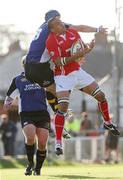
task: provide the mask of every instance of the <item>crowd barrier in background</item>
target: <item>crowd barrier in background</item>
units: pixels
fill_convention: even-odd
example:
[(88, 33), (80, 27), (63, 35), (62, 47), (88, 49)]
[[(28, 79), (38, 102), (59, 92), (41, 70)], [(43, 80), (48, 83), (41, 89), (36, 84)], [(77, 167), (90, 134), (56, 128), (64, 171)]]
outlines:
[[(64, 152), (63, 156), (56, 157), (55, 152), (54, 153), (55, 139), (53, 138), (49, 138), (48, 147), (48, 160), (51, 161), (55, 159), (59, 158), (63, 160), (69, 161), (84, 162), (99, 162), (104, 159), (105, 155), (105, 136), (101, 135), (103, 136), (93, 137), (74, 137), (69, 140), (64, 140), (63, 146), (64, 150)], [(16, 141), (15, 144), (15, 157), (19, 155), (25, 155), (24, 141), (20, 142)], [(123, 162), (123, 137), (121, 137), (119, 138), (120, 156), (120, 161)], [(0, 141), (0, 157), (1, 159), (4, 155), (4, 151), (2, 143), (2, 141)]]

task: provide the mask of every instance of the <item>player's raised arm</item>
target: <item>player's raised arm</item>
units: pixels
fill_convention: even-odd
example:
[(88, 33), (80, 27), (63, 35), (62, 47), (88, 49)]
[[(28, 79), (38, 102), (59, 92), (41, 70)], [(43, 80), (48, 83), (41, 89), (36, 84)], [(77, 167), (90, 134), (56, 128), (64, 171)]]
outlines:
[(79, 32), (84, 32), (89, 33), (93, 32), (94, 33), (98, 33), (107, 34), (107, 28), (103, 27), (102, 25), (99, 27), (98, 28), (90, 26), (84, 25), (70, 25), (70, 29), (71, 28)]

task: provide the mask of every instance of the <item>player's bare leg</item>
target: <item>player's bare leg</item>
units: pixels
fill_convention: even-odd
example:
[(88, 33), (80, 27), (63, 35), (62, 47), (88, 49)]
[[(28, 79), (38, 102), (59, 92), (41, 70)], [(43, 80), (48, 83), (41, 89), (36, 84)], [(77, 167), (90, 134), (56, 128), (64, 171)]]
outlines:
[(41, 169), (43, 165), (44, 161), (46, 158), (46, 151), (47, 153), (46, 148), (47, 142), (49, 134), (49, 130), (41, 128), (36, 128), (36, 133), (38, 141), (38, 148), (36, 154), (36, 165), (34, 170), (34, 174), (35, 176), (39, 176), (41, 172)]
[(98, 102), (99, 109), (103, 117), (104, 121), (104, 128), (110, 131), (112, 131), (110, 132), (114, 135), (120, 135), (120, 133), (115, 125), (113, 124), (109, 114), (108, 105), (108, 103), (104, 93), (101, 91), (97, 83), (95, 82), (93, 82), (93, 83), (86, 87), (82, 89), (82, 91), (94, 97)]
[(34, 168), (34, 161), (33, 161), (35, 150), (35, 141), (36, 129), (34, 125), (33, 124), (30, 124), (26, 125), (23, 129), (23, 133), (25, 137), (25, 145), (26, 151), (28, 162), (27, 167), (25, 173), (25, 175), (31, 175)]

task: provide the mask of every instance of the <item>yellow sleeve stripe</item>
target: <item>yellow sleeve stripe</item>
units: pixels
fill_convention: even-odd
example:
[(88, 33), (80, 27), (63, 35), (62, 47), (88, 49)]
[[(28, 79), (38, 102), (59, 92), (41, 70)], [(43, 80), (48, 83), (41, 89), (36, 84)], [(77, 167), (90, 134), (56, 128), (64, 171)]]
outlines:
[(52, 100), (48, 100), (48, 103), (52, 103), (50, 104), (55, 103), (55, 99), (50, 99)]

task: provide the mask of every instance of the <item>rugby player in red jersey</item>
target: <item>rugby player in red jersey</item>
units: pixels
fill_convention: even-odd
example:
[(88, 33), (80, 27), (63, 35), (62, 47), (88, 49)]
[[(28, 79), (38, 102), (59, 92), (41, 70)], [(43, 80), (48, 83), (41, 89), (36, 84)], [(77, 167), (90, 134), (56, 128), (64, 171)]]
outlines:
[(94, 41), (91, 42), (88, 46), (84, 47), (84, 45), (79, 34), (78, 33), (75, 29), (67, 28), (66, 28), (64, 24), (59, 18), (56, 17), (54, 18), (49, 19), (48, 24), (49, 28), (51, 32), (46, 42), (46, 46), (48, 50), (52, 60), (54, 62), (55, 66), (54, 72), (55, 74), (56, 92), (57, 92), (58, 102), (60, 106), (55, 118), (56, 138), (56, 143), (55, 150), (57, 155), (59, 155), (63, 153), (62, 148), (62, 133), (64, 125), (65, 115), (68, 109), (70, 92), (75, 88), (92, 96), (98, 101), (99, 109), (102, 114), (104, 121), (104, 128), (107, 129), (112, 132), (113, 135), (118, 135), (120, 134), (118, 130), (114, 124), (112, 122), (109, 115), (108, 104), (105, 95), (100, 89), (94, 78), (89, 74), (82, 69), (81, 68), (79, 63), (86, 54), (90, 52), (90, 51), (94, 46)]

